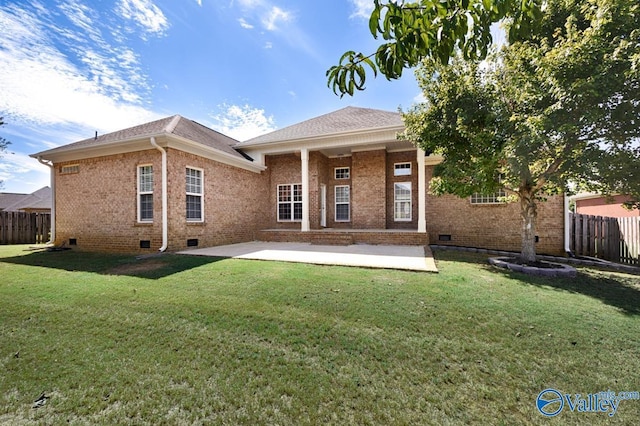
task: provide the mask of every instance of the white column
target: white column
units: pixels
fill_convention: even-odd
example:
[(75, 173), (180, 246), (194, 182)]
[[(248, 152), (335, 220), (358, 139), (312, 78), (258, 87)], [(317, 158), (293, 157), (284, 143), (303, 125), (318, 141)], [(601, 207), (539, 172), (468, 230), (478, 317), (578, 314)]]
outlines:
[(418, 148), (417, 151), (418, 177), (418, 232), (426, 233), (426, 182), (425, 159), (425, 153), (422, 149)]
[(302, 216), (301, 231), (306, 232), (310, 230), (309, 207), (309, 153), (307, 148), (303, 148), (301, 151), (301, 164), (302, 168), (301, 172), (302, 176)]

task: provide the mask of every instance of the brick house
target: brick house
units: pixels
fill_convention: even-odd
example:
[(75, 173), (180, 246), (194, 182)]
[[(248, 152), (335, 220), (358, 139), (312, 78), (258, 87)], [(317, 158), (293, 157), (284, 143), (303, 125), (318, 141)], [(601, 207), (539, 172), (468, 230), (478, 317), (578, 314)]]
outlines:
[(608, 217), (636, 217), (640, 216), (640, 210), (636, 208), (631, 210), (624, 208), (623, 203), (631, 201), (631, 197), (618, 194), (607, 197), (600, 194), (588, 193), (582, 193), (570, 197), (575, 203), (575, 210), (577, 214)]
[[(397, 140), (404, 126), (398, 113), (363, 108), (347, 107), (241, 143), (179, 115), (81, 141), (31, 155), (51, 167), (54, 193), (55, 243), (75, 245), (82, 250), (135, 252), (151, 252), (159, 249), (178, 250), (193, 246), (203, 247), (255, 240), (347, 244), (354, 243), (423, 245), (433, 243), (518, 251), (520, 247), (520, 218), (518, 205), (500, 203), (495, 194), (464, 199), (453, 196), (434, 197), (428, 193), (428, 181), (441, 158), (425, 154), (408, 141)], [(564, 197), (556, 196), (539, 206), (539, 253), (559, 254), (564, 252)]]

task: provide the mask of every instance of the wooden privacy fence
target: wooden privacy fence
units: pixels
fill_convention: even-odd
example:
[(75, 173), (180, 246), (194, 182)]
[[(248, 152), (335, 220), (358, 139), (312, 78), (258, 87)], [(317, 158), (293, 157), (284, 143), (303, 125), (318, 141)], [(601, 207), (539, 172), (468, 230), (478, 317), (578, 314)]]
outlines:
[(573, 253), (580, 256), (588, 256), (631, 265), (640, 265), (640, 217), (615, 218), (575, 214), (570, 214), (570, 238), (571, 244), (570, 248)]
[(29, 244), (44, 243), (49, 241), (49, 236), (51, 224), (51, 213), (45, 213), (7, 212), (2, 211), (0, 214), (0, 244)]

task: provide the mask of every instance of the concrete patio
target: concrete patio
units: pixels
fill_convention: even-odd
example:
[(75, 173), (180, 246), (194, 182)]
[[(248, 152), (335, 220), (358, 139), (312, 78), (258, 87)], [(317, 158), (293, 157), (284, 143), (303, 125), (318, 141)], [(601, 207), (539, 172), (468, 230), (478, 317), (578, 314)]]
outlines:
[(251, 242), (205, 248), (192, 249), (179, 252), (179, 254), (259, 260), (293, 262), (326, 265), (335, 265), (374, 268), (405, 270), (427, 272), (438, 272), (431, 252), (428, 246), (403, 246), (355, 244), (346, 246), (320, 245), (305, 243), (271, 242), (256, 242)]

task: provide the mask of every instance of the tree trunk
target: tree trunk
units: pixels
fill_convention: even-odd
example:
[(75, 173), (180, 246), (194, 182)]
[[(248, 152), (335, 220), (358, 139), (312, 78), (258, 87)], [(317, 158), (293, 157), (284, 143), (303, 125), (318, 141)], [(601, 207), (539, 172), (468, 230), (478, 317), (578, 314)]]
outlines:
[(534, 194), (531, 188), (521, 188), (519, 192), (522, 221), (522, 238), (520, 260), (528, 263), (536, 261), (536, 249), (535, 245), (536, 231), (537, 207)]

